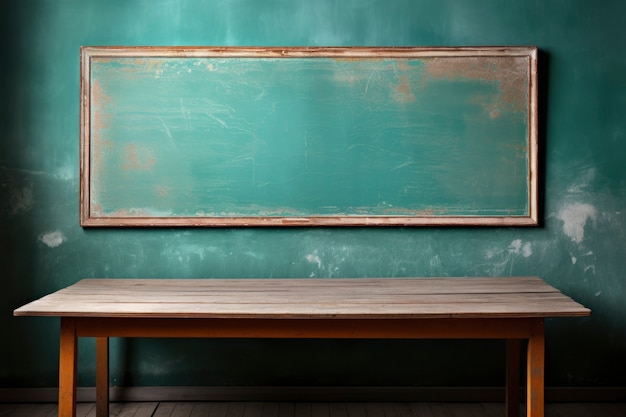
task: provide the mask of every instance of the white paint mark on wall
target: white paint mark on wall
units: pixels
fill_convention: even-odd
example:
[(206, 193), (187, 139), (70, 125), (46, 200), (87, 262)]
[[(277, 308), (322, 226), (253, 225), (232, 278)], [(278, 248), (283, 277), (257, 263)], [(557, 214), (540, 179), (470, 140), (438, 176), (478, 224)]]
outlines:
[(594, 275), (596, 274), (596, 270), (595, 265), (589, 265), (584, 268), (584, 272), (587, 273), (589, 271), (591, 271)]
[(61, 245), (66, 239), (62, 232), (58, 230), (46, 233), (40, 235), (40, 241), (47, 246), (51, 248), (55, 248)]
[(485, 251), (485, 259), (487, 263), (477, 265), (480, 270), (479, 274), (495, 275), (510, 274), (512, 273), (514, 264), (520, 257), (527, 258), (531, 257), (533, 254), (532, 244), (529, 242), (523, 242), (522, 239), (515, 239), (505, 248), (492, 248)]
[(435, 255), (434, 257), (430, 259), (430, 267), (433, 268), (437, 268), (441, 267), (442, 263), (438, 255)]
[(263, 260), (265, 259), (265, 255), (264, 254), (256, 253), (252, 251), (246, 251), (245, 254), (246, 255), (256, 260)]
[(318, 268), (322, 269), (322, 263), (320, 257), (315, 253), (313, 253), (306, 256), (306, 259), (308, 262), (316, 264)]
[(595, 207), (589, 204), (583, 203), (576, 203), (567, 205), (560, 210), (557, 216), (557, 218), (563, 222), (563, 233), (569, 237), (573, 242), (578, 243), (582, 242), (584, 238), (584, 230), (585, 226), (589, 220), (595, 223), (597, 216), (597, 211)]
[(63, 181), (70, 181), (75, 179), (76, 177), (76, 170), (72, 164), (68, 162), (68, 164), (62, 166), (57, 169), (54, 175), (56, 179), (57, 178)]
[(509, 253), (517, 255), (521, 255), (526, 258), (531, 256), (533, 252), (532, 253), (532, 248), (530, 242), (527, 242), (523, 244), (521, 239), (517, 239), (512, 241), (508, 248)]
[(194, 244), (179, 244), (174, 247), (168, 247), (162, 252), (162, 256), (168, 258), (177, 260), (181, 263), (187, 264), (192, 261), (204, 261), (206, 256), (210, 254), (217, 254), (220, 256), (225, 256), (224, 251), (218, 247), (212, 246), (206, 246)]

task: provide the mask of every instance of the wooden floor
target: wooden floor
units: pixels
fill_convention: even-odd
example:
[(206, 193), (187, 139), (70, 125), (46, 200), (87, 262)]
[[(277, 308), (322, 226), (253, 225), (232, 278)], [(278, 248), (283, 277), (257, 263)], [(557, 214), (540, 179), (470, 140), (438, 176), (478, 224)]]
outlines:
[[(299, 417), (504, 417), (504, 405), (499, 403), (416, 403), (396, 402), (374, 403), (346, 403), (334, 402), (328, 403), (220, 402), (135, 402), (131, 403), (110, 403), (110, 416), (127, 417)], [(626, 403), (555, 403), (546, 405), (546, 417), (626, 417)], [(52, 417), (57, 415), (57, 408), (55, 404), (0, 404), (0, 417)], [(79, 403), (76, 417), (95, 417), (95, 405), (91, 403)]]

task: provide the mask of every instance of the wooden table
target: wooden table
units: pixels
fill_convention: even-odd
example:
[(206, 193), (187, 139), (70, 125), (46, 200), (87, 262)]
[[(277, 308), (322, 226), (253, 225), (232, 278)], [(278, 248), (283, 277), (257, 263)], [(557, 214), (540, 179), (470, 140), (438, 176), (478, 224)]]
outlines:
[(536, 277), (508, 277), (501, 278), (313, 279), (86, 279), (15, 310), (15, 316), (56, 316), (61, 318), (59, 385), (59, 417), (74, 417), (76, 413), (77, 337), (96, 337), (96, 374), (97, 416), (108, 416), (108, 337), (280, 338), (347, 338), (380, 339), (455, 338), (490, 338), (507, 340), (507, 416), (519, 415), (519, 366), (520, 340), (527, 339), (527, 417), (544, 416), (544, 317), (588, 316), (590, 311)]

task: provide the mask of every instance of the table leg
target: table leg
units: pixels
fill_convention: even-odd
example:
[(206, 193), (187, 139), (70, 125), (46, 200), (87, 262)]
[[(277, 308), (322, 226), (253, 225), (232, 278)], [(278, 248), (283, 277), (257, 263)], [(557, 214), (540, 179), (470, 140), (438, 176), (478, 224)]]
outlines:
[(506, 342), (506, 386), (505, 409), (505, 415), (508, 417), (519, 417), (520, 405), (520, 339), (508, 339)]
[(544, 323), (543, 319), (539, 319), (533, 322), (532, 333), (528, 341), (527, 356), (527, 417), (544, 417), (544, 377), (545, 355), (545, 338)]
[(109, 417), (109, 337), (97, 337), (96, 340), (96, 417)]
[(59, 383), (59, 394), (58, 417), (76, 417), (76, 408), (77, 346), (77, 342), (76, 323), (74, 318), (61, 317), (60, 344)]

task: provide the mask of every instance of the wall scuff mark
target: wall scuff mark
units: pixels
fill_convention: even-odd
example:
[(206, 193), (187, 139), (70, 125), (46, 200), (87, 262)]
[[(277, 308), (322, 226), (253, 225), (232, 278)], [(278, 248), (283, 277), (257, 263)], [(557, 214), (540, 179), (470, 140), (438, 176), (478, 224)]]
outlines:
[(66, 239), (62, 232), (58, 230), (40, 235), (39, 239), (42, 243), (51, 248), (55, 248), (61, 245)]
[(567, 205), (560, 210), (557, 216), (557, 218), (563, 222), (563, 233), (569, 237), (574, 243), (581, 243), (584, 238), (584, 230), (585, 226), (589, 220), (595, 223), (597, 216), (597, 211), (595, 207), (589, 204), (583, 203), (575, 203)]

